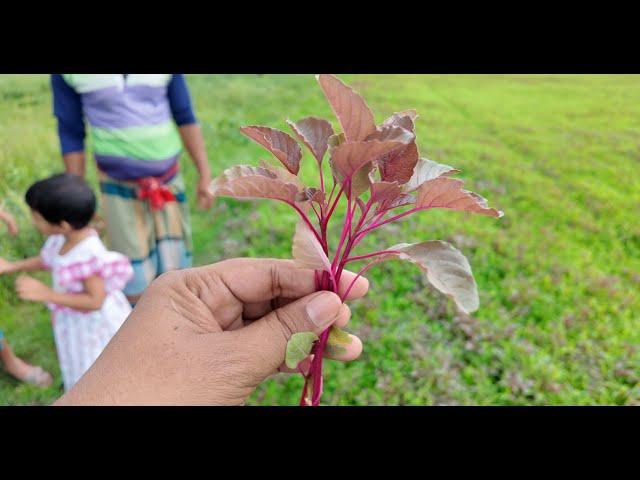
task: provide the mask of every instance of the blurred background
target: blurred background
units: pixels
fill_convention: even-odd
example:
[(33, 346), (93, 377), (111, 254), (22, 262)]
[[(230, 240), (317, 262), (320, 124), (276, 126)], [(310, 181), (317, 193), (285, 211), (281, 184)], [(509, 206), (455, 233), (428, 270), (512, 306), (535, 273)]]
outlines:
[[(323, 403), (331, 405), (640, 405), (640, 75), (339, 75), (364, 96), (379, 122), (394, 112), (410, 108), (418, 110), (416, 130), (421, 156), (459, 168), (466, 187), (486, 197), (490, 205), (506, 212), (502, 220), (450, 211), (432, 211), (411, 216), (368, 236), (359, 251), (438, 238), (452, 243), (468, 257), (479, 287), (481, 306), (471, 317), (457, 314), (452, 303), (426, 285), (419, 270), (406, 262), (386, 262), (368, 272), (371, 286), (368, 298), (353, 303), (350, 330), (364, 339), (362, 358), (349, 364), (327, 362)], [(186, 75), (205, 139), (214, 177), (232, 164), (255, 164), (269, 154), (238, 132), (241, 125), (259, 124), (290, 131), (284, 120), (314, 115), (336, 121), (312, 75)], [(0, 256), (10, 259), (37, 254), (44, 241), (29, 224), (29, 212), (23, 200), (26, 187), (37, 179), (62, 170), (48, 75), (0, 75), (0, 206), (15, 215), (22, 230), (17, 240), (0, 233)], [(195, 266), (238, 256), (289, 258), (296, 215), (289, 207), (273, 202), (243, 202), (220, 198), (210, 212), (197, 211), (191, 194)], [(0, 277), (0, 326), (18, 355), (54, 373), (55, 383), (45, 390), (19, 383), (0, 371), (0, 405), (46, 405), (63, 393), (48, 312), (43, 305), (18, 301), (11, 277)], [(252, 405), (297, 405), (302, 384), (300, 376), (283, 377), (266, 382), (249, 400)], [(301, 176), (312, 184), (316, 178), (315, 162), (306, 149)], [(181, 164), (192, 194), (197, 173), (185, 154)], [(97, 190), (95, 166), (89, 162), (89, 179)]]

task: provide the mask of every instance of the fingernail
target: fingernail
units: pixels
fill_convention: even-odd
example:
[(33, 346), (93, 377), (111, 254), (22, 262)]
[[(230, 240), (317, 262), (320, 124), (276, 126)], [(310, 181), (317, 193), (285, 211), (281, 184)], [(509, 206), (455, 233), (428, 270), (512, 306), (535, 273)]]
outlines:
[(318, 328), (324, 328), (331, 324), (335, 319), (338, 312), (342, 304), (339, 298), (336, 294), (329, 292), (323, 292), (314, 297), (306, 306), (306, 312), (311, 322)]

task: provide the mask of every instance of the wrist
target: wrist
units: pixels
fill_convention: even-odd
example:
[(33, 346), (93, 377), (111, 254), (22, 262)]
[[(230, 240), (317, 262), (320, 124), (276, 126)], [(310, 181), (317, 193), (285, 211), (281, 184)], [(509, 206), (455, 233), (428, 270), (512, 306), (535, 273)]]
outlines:
[(208, 189), (211, 182), (211, 176), (209, 175), (201, 175), (199, 180), (198, 183), (198, 187)]
[(43, 293), (41, 301), (46, 302), (52, 303), (56, 303), (57, 296), (55, 291), (49, 287), (45, 287), (47, 288), (43, 291)]
[(206, 180), (210, 179), (211, 175), (210, 167), (206, 161), (206, 160), (202, 162), (202, 165), (199, 169), (200, 181)]

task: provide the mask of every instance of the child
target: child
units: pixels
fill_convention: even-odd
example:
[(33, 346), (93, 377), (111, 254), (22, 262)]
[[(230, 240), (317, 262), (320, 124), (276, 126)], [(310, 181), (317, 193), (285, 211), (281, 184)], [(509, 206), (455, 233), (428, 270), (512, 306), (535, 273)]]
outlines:
[[(5, 338), (1, 329), (0, 331), (0, 361), (6, 369), (8, 373), (18, 380), (41, 387), (47, 387), (52, 383), (52, 379), (51, 375), (40, 367), (31, 365), (27, 363), (15, 355)], [(14, 237), (18, 232), (17, 224), (11, 215), (1, 210), (0, 211), (0, 221), (5, 223), (10, 234)]]
[(16, 282), (17, 293), (24, 300), (45, 302), (51, 310), (54, 334), (65, 390), (69, 390), (91, 366), (130, 313), (132, 308), (121, 290), (133, 275), (133, 270), (128, 259), (119, 253), (107, 251), (96, 232), (88, 226), (95, 212), (96, 200), (94, 193), (81, 177), (70, 174), (59, 174), (33, 184), (26, 193), (26, 201), (31, 209), (33, 221), (37, 229), (48, 237), (39, 256), (13, 263), (5, 262), (5, 272), (12, 272), (42, 269), (50, 269), (53, 277), (53, 289), (30, 276), (20, 276)]

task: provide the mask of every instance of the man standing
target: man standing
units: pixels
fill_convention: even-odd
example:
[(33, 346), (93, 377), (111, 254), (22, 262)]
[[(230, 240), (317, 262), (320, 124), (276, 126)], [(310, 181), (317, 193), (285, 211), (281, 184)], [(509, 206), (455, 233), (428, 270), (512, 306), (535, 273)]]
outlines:
[(165, 271), (191, 267), (192, 260), (191, 229), (183, 179), (179, 171), (179, 157), (183, 147), (187, 150), (200, 175), (197, 187), (198, 204), (201, 209), (210, 208), (214, 198), (208, 190), (211, 176), (202, 133), (195, 117), (185, 79), (182, 74), (56, 74), (51, 77), (54, 113), (58, 121), (58, 132), (63, 157), (67, 172), (85, 175), (85, 117), (91, 128), (91, 145), (98, 169), (103, 212), (107, 227), (107, 241), (111, 249), (123, 253), (131, 259), (135, 274), (124, 290), (133, 305), (151, 281)]

